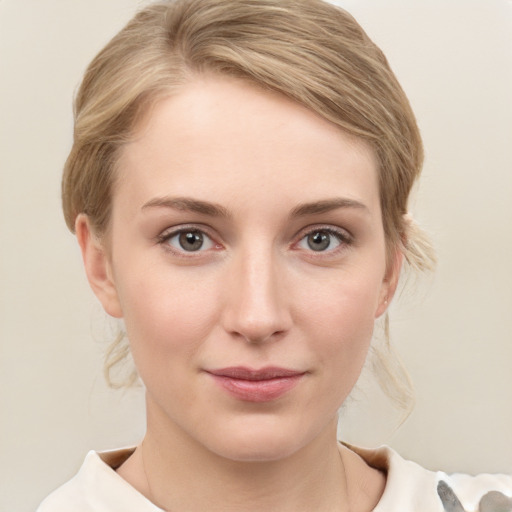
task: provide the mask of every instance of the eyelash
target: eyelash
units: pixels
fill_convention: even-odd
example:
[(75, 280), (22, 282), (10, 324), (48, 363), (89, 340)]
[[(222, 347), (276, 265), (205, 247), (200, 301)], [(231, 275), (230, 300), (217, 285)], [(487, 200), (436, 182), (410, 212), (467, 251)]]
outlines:
[(299, 235), (298, 240), (294, 245), (295, 247), (302, 242), (307, 243), (307, 237), (319, 233), (327, 234), (331, 239), (328, 244), (331, 245), (333, 237), (338, 242), (337, 246), (331, 249), (316, 251), (309, 246), (309, 249), (305, 249), (309, 254), (310, 257), (319, 258), (324, 258), (335, 255), (351, 246), (354, 242), (354, 238), (350, 233), (343, 229), (330, 226), (315, 225), (317, 226), (309, 226), (301, 231)]
[(169, 242), (173, 238), (183, 234), (194, 233), (202, 235), (204, 239), (208, 240), (212, 247), (207, 249), (220, 249), (222, 246), (218, 243), (213, 238), (203, 226), (191, 225), (189, 226), (180, 226), (179, 228), (165, 231), (156, 238), (156, 242), (161, 245), (166, 250), (179, 257), (188, 258), (202, 256), (205, 250), (201, 250), (202, 246), (196, 251), (187, 251), (184, 249), (179, 249), (172, 246)]
[[(202, 256), (203, 253), (211, 249), (218, 249), (222, 248), (221, 244), (217, 243), (204, 227), (195, 225), (183, 226), (176, 229), (168, 230), (156, 237), (156, 242), (175, 255), (186, 258)], [(327, 257), (327, 255), (334, 255), (353, 244), (353, 236), (345, 230), (328, 226), (309, 226), (301, 231), (298, 236), (298, 241), (293, 243), (291, 247), (295, 248), (302, 242), (307, 242), (307, 237), (318, 233), (327, 234), (330, 238), (327, 250), (320, 250), (316, 251), (310, 247), (304, 251), (311, 253), (311, 256), (317, 258)], [(169, 242), (172, 238), (189, 233), (196, 233), (201, 235), (209, 241), (212, 246), (202, 250), (204, 242), (197, 251), (190, 251), (173, 247)], [(338, 242), (338, 246), (328, 249), (332, 242), (332, 237)]]

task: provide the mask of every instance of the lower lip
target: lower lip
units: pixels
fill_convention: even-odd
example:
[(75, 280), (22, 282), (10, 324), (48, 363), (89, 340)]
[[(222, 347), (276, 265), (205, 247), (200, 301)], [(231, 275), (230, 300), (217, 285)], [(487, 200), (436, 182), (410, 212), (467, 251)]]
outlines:
[(216, 382), (219, 385), (230, 394), (238, 399), (250, 402), (267, 402), (278, 399), (294, 388), (299, 382), (304, 374), (261, 380), (249, 380), (239, 379), (218, 375), (210, 374)]

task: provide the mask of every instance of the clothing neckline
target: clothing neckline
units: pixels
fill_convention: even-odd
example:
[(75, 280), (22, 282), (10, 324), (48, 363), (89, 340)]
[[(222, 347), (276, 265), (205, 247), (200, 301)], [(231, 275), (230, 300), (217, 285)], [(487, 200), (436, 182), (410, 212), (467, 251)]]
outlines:
[[(435, 490), (439, 479), (437, 474), (427, 470), (413, 462), (405, 460), (389, 447), (385, 445), (375, 449), (362, 448), (341, 442), (339, 443), (344, 446), (362, 458), (369, 466), (381, 471), (386, 475), (386, 482), (382, 496), (372, 512), (389, 512), (396, 509), (397, 503), (397, 497), (406, 509), (417, 500), (414, 496), (422, 496), (422, 500), (417, 510), (439, 510), (439, 502)], [(88, 465), (93, 472), (95, 466), (101, 465), (103, 470), (103, 476), (110, 479), (115, 485), (123, 488), (123, 492), (132, 499), (139, 501), (143, 500), (146, 508), (143, 512), (164, 512), (118, 474), (116, 470), (135, 452), (135, 446), (101, 452), (90, 451), (81, 471), (85, 470)], [(424, 492), (427, 487), (432, 487), (432, 503), (426, 506)]]

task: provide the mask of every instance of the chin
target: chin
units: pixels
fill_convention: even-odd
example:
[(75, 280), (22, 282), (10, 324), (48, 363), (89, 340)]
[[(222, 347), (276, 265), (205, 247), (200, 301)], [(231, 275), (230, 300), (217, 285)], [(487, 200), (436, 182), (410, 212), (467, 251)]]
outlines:
[(234, 425), (217, 430), (217, 435), (209, 435), (207, 447), (216, 454), (230, 460), (242, 462), (266, 462), (282, 460), (292, 456), (310, 443), (317, 435), (316, 429), (308, 429), (302, 422), (292, 426), (285, 422), (270, 418), (260, 419), (256, 422), (253, 417), (252, 421), (244, 422), (244, 425)]
[(271, 442), (245, 439), (238, 443), (231, 441), (221, 446), (212, 447), (217, 454), (222, 457), (237, 462), (267, 462), (283, 460), (291, 456), (300, 449), (300, 443), (284, 443), (277, 440), (272, 440)]

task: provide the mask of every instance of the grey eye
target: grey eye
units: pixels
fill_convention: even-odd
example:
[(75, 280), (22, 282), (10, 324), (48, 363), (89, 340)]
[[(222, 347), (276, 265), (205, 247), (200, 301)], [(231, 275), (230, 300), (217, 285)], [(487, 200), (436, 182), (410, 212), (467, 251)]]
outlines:
[(196, 229), (183, 229), (168, 235), (164, 235), (162, 242), (163, 243), (167, 244), (179, 252), (202, 252), (209, 249), (212, 249), (215, 245), (212, 239), (207, 234), (200, 230)]
[(201, 249), (204, 242), (204, 238), (202, 233), (197, 231), (188, 231), (182, 232), (178, 235), (178, 240), (180, 248), (186, 251), (197, 251)]
[(200, 254), (217, 247), (214, 241), (206, 232), (198, 228), (185, 226), (181, 229), (177, 228), (170, 232), (168, 231), (163, 233), (159, 238), (159, 243), (165, 246), (174, 253), (181, 256), (189, 255), (189, 257), (192, 257), (192, 253), (196, 253)]
[(331, 244), (339, 245), (339, 241), (331, 232), (324, 230), (320, 230), (309, 233), (306, 237), (306, 241), (308, 248), (316, 252), (325, 250), (331, 248)]

